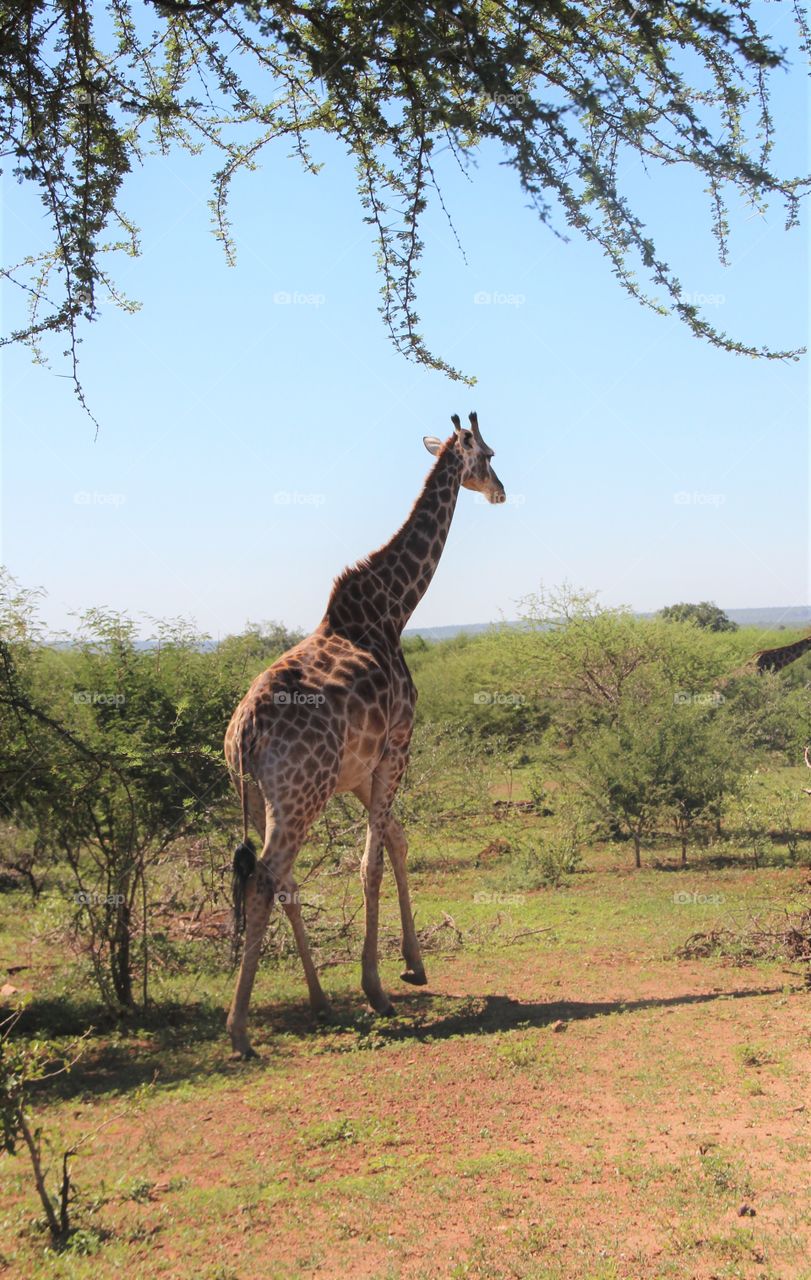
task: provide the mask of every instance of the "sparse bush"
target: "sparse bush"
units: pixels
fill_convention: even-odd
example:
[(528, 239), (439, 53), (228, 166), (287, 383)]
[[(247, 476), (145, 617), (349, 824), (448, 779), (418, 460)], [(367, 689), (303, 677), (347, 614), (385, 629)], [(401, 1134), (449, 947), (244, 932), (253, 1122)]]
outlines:
[(528, 842), (519, 847), (515, 861), (518, 881), (522, 887), (530, 889), (559, 887), (565, 878), (576, 871), (581, 859), (579, 851), (573, 851), (567, 839), (554, 836), (543, 837), (537, 842)]
[(593, 832), (593, 824), (582, 801), (576, 797), (557, 794), (554, 829), (527, 837), (519, 835), (512, 840), (515, 855), (513, 861), (513, 878), (520, 887), (531, 889), (545, 887), (556, 888), (579, 869), (582, 859), (582, 851)]
[(746, 775), (727, 805), (729, 821), (735, 824), (737, 837), (751, 856), (755, 868), (759, 868), (772, 845), (771, 834), (774, 817), (772, 802), (756, 775)]
[(69, 652), (43, 647), (30, 600), (20, 601), (7, 581), (0, 602), (0, 705), (4, 709), (0, 730), (1, 817), (42, 842), (50, 858), (68, 868), (74, 887), (75, 930), (83, 937), (102, 999), (111, 1007), (127, 1008), (135, 1005), (135, 982), (140, 981), (142, 1001), (147, 1001), (149, 914), (148, 872), (162, 852), (184, 832), (200, 829), (210, 821), (212, 805), (230, 789), (221, 746), (223, 730), (238, 695), (230, 674), (205, 649), (204, 638), (180, 623), (159, 625), (153, 648), (140, 647), (131, 620), (95, 609), (83, 616), (81, 630)]
[(809, 662), (807, 657), (781, 673), (742, 674), (729, 681), (724, 687), (724, 703), (720, 713), (728, 737), (747, 749), (755, 759), (766, 753), (777, 755), (786, 763), (794, 764), (801, 761), (803, 748), (808, 740), (808, 728), (811, 723), (811, 694), (809, 690), (807, 668), (804, 679), (800, 667)]
[(43, 1145), (50, 1145), (41, 1128), (35, 1125), (30, 1112), (30, 1091), (32, 1083), (68, 1070), (70, 1062), (46, 1041), (24, 1041), (12, 1035), (21, 1013), (18, 1008), (0, 1026), (0, 1122), (2, 1126), (2, 1149), (9, 1156), (15, 1156), (22, 1145), (26, 1149), (37, 1194), (43, 1209), (52, 1243), (58, 1248), (64, 1247), (71, 1235), (71, 1209), (73, 1194), (69, 1162), (75, 1154), (75, 1148), (63, 1150), (59, 1163), (61, 1172), (55, 1193), (50, 1190), (48, 1184), (48, 1170), (43, 1163)]
[(771, 799), (771, 810), (776, 832), (785, 842), (789, 863), (794, 864), (800, 861), (802, 828), (801, 823), (803, 811), (807, 811), (807, 806), (801, 807), (797, 797), (792, 793), (780, 790)]
[(424, 827), (441, 826), (465, 813), (482, 813), (489, 807), (488, 789), (494, 763), (469, 736), (446, 725), (424, 725), (414, 737), (410, 762), (396, 801), (396, 812), (407, 828), (419, 823)]

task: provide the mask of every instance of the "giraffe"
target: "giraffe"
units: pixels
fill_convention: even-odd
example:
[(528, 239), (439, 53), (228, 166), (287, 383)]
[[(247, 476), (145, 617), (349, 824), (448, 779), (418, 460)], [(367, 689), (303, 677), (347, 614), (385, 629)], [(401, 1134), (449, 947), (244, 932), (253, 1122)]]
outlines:
[[(469, 414), (469, 430), (452, 414), (453, 432), (444, 442), (430, 435), (422, 438), (435, 462), (406, 521), (386, 544), (336, 577), (324, 616), (312, 634), (283, 655), (255, 680), (234, 713), (225, 736), (225, 757), (242, 805), (243, 838), (234, 855), (235, 926), (244, 932), (243, 954), (227, 1025), (235, 1057), (254, 1056), (246, 1030), (248, 1008), (262, 943), (274, 897), (284, 906), (298, 947), (313, 1013), (328, 1017), (329, 1009), (308, 945), (292, 866), (308, 831), (334, 793), (352, 791), (368, 810), (365, 848), (360, 868), (365, 907), (365, 938), (362, 951), (361, 984), (372, 1010), (384, 1016), (395, 1011), (378, 975), (377, 953), (379, 896), (385, 846), (393, 868), (401, 918), (405, 982), (423, 986), (427, 980), (412, 916), (406, 869), (407, 841), (402, 825), (392, 816), (392, 805), (409, 757), (416, 693), (401, 647), (401, 633), (435, 573), (448, 535), (460, 487), (480, 493), (491, 503), (505, 502), (505, 492), (492, 467), (493, 450), (482, 439), (476, 413)], [(264, 842), (258, 860), (248, 833), (250, 822)]]
[(777, 673), (787, 665), (795, 661), (811, 649), (811, 633), (793, 643), (775, 648), (761, 650), (754, 655), (752, 660), (758, 673), (762, 674), (767, 671)]
[[(717, 689), (727, 687), (736, 677), (755, 674), (762, 676), (767, 673), (776, 674), (811, 650), (811, 631), (805, 636), (789, 644), (758, 651), (741, 666), (715, 684)], [(804, 762), (811, 769), (811, 746), (806, 746), (804, 750)], [(811, 788), (802, 788), (806, 794), (811, 795)]]
[[(811, 631), (809, 634), (797, 641), (784, 646), (758, 651), (750, 661), (758, 674), (762, 675), (767, 672), (776, 673), (802, 656), (811, 649)], [(807, 745), (804, 750), (803, 756), (806, 766), (811, 767), (811, 748)], [(805, 794), (811, 795), (811, 788), (802, 788)]]
[(811, 631), (809, 634), (796, 641), (783, 646), (764, 649), (756, 652), (742, 664), (716, 682), (716, 689), (727, 687), (731, 681), (739, 677), (754, 674), (779, 673), (783, 668), (797, 660), (811, 649)]

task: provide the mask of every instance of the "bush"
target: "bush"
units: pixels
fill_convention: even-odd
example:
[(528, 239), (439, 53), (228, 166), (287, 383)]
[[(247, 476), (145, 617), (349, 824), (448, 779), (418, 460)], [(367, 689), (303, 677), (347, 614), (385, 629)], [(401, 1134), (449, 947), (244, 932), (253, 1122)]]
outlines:
[(556, 794), (555, 828), (530, 838), (511, 836), (511, 845), (517, 851), (513, 861), (513, 879), (518, 886), (524, 888), (557, 887), (578, 870), (582, 860), (582, 851), (593, 834), (593, 825), (580, 798)]
[(593, 736), (583, 735), (573, 756), (572, 769), (598, 815), (633, 839), (636, 867), (641, 866), (641, 845), (658, 827), (670, 825), (678, 834), (681, 843), (682, 861), (686, 862), (688, 843), (702, 828), (719, 822), (725, 798), (732, 790), (745, 762), (742, 751), (726, 737), (712, 705), (678, 702), (664, 683), (650, 676), (645, 683), (635, 682), (620, 699), (614, 723), (601, 726)]
[(231, 789), (222, 754), (223, 729), (239, 696), (234, 675), (205, 645), (205, 638), (180, 623), (160, 625), (153, 647), (139, 645), (133, 623), (122, 615), (96, 610), (85, 613), (73, 647), (63, 652), (42, 646), (30, 605), (8, 591), (0, 603), (0, 703), (6, 711), (0, 730), (0, 816), (31, 836), (48, 857), (66, 866), (73, 881), (77, 925), (85, 942), (102, 999), (113, 1008), (134, 1005), (136, 969), (143, 1001), (147, 1001), (148, 959), (149, 868), (181, 833), (204, 829), (211, 822), (212, 808)]

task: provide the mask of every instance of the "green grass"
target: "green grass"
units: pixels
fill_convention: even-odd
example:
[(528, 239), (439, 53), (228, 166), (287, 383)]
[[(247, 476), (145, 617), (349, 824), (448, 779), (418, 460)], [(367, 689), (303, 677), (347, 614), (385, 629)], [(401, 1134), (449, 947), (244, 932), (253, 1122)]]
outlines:
[[(399, 921), (392, 875), (385, 876), (381, 912), (381, 973), (397, 1000), (392, 1021), (369, 1015), (359, 986), (360, 880), (323, 869), (312, 886), (324, 896), (325, 916), (349, 922), (338, 936), (314, 929), (315, 950), (337, 1018), (332, 1025), (313, 1026), (297, 956), (268, 952), (260, 968), (250, 1017), (259, 1063), (230, 1063), (223, 1025), (235, 974), (204, 942), (183, 944), (174, 967), (154, 973), (153, 1006), (122, 1020), (101, 1008), (87, 968), (46, 925), (54, 920), (53, 889), (34, 905), (24, 892), (0, 892), (0, 960), (32, 966), (11, 980), (31, 993), (18, 1033), (67, 1045), (91, 1026), (84, 1056), (69, 1074), (43, 1083), (31, 1095), (36, 1116), (57, 1150), (104, 1125), (76, 1156), (76, 1234), (64, 1255), (49, 1253), (25, 1160), (3, 1156), (2, 1253), (11, 1274), (91, 1280), (128, 1273), (190, 1277), (299, 1276), (316, 1268), (344, 1275), (380, 1250), (380, 1275), (442, 1274), (640, 1280), (799, 1275), (811, 1215), (798, 1189), (806, 1173), (795, 1130), (784, 1119), (809, 1084), (803, 983), (770, 960), (738, 970), (719, 956), (685, 963), (675, 953), (689, 936), (723, 923), (744, 929), (753, 915), (802, 902), (803, 872), (774, 861), (757, 871), (734, 848), (697, 854), (683, 872), (674, 845), (658, 844), (634, 873), (628, 845), (596, 845), (565, 884), (506, 900), (511, 851), (481, 859), (483, 849), (547, 822), (523, 815), (499, 821), (488, 815), (410, 831), (417, 928), (430, 931), (424, 959), (432, 985), (424, 991), (400, 984)], [(660, 1243), (656, 1261), (619, 1243), (637, 1229), (637, 1205)], [(268, 1256), (248, 1227), (287, 1234), (283, 1256)], [(752, 1198), (759, 1217), (735, 1224), (736, 1207)], [(176, 884), (181, 902), (196, 884), (190, 870)], [(465, 1240), (443, 1243), (461, 1220)], [(435, 1226), (439, 1263), (427, 1249)], [(740, 1113), (752, 1123), (739, 1138)]]

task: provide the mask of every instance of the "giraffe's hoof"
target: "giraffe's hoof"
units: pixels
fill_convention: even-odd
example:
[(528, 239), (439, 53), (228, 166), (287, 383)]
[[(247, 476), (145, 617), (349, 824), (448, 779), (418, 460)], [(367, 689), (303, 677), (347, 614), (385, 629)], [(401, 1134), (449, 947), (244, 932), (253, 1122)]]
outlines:
[(403, 982), (418, 986), (427, 985), (428, 981), (425, 971), (422, 967), (418, 969), (408, 969), (401, 973), (400, 977)]
[(395, 1016), (396, 1012), (394, 1005), (389, 1001), (377, 1007), (370, 1005), (372, 1012), (382, 1017), (391, 1017)]
[(336, 1021), (336, 1016), (331, 1005), (325, 1003), (312, 1008), (313, 1015), (319, 1023), (331, 1023)]
[(258, 1053), (249, 1045), (244, 1048), (235, 1050), (230, 1056), (230, 1060), (235, 1062), (255, 1060), (259, 1058)]

